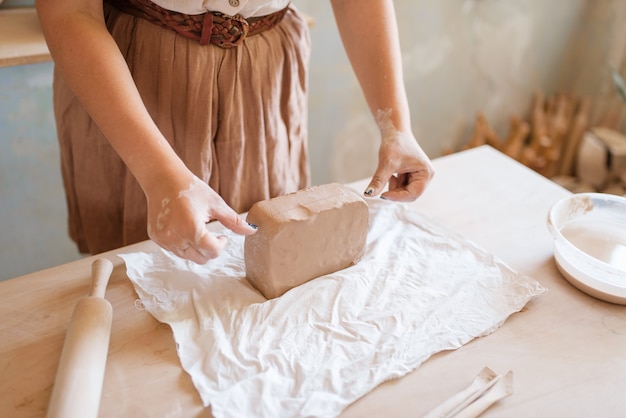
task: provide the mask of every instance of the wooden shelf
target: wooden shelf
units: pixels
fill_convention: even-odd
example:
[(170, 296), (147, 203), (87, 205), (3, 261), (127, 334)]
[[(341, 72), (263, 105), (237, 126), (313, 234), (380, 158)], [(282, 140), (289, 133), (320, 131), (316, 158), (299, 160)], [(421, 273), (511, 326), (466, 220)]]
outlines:
[(48, 49), (34, 8), (10, 8), (6, 9), (0, 9), (0, 67), (4, 67), (51, 61), (51, 57)]

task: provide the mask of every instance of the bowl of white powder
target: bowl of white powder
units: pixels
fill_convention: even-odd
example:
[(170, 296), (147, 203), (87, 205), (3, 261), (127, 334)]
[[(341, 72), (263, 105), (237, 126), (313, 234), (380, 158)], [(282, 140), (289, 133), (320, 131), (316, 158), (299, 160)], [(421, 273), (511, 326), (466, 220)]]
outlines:
[(626, 305), (626, 198), (614, 195), (598, 193), (582, 193), (571, 195), (555, 203), (550, 209), (547, 222), (548, 228), (554, 239), (554, 256), (557, 267), (563, 276), (573, 285), (582, 291), (601, 300)]

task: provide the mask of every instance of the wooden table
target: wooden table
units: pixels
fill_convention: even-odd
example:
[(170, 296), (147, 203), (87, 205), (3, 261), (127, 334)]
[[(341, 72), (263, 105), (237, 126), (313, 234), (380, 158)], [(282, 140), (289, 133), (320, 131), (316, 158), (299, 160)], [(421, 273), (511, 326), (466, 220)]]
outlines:
[[(457, 350), (437, 354), (404, 378), (387, 382), (345, 410), (341, 417), (419, 417), (470, 383), (474, 376), (486, 365), (498, 373), (514, 371), (514, 394), (492, 407), (484, 416), (495, 417), (560, 417), (623, 416), (626, 411), (626, 307), (599, 301), (575, 289), (556, 270), (552, 256), (552, 241), (545, 224), (548, 208), (569, 193), (491, 148), (483, 147), (434, 160), (436, 175), (429, 189), (415, 204), (416, 209), (455, 230), (504, 260), (513, 268), (535, 278), (550, 291), (532, 300), (523, 311), (510, 317), (496, 333), (475, 340)], [(45, 415), (68, 321), (76, 302), (89, 292), (91, 257), (0, 283), (0, 417), (36, 417)], [(107, 292), (107, 299), (113, 304), (114, 316), (100, 417), (209, 417), (211, 412), (204, 409), (190, 379), (179, 365), (171, 330), (134, 305), (137, 298), (120, 259), (115, 254), (156, 248), (152, 242), (144, 242), (104, 254), (116, 264)]]
[(43, 35), (36, 12), (34, 8), (5, 8), (0, 10), (0, 67), (3, 67), (51, 61), (52, 60)]

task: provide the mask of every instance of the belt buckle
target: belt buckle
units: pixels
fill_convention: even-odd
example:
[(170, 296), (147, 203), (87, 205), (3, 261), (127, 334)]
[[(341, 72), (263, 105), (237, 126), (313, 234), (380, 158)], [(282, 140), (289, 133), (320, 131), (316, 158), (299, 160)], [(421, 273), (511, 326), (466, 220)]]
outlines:
[(223, 48), (231, 48), (242, 44), (249, 32), (249, 23), (239, 14), (232, 16), (226, 15), (218, 12), (213, 15), (219, 19), (214, 19), (214, 31), (215, 29), (215, 23), (218, 23), (221, 28), (217, 33), (213, 33), (211, 37), (214, 44)]

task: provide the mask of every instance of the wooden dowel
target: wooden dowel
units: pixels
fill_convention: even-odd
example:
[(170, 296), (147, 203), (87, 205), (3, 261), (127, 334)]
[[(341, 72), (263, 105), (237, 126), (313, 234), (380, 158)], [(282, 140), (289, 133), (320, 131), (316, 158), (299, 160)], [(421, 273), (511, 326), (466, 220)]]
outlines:
[(497, 149), (501, 149), (502, 145), (502, 142), (497, 135), (493, 130), (489, 124), (485, 115), (481, 112), (479, 112), (476, 119), (476, 123), (479, 124), (484, 137), (485, 143)]
[(589, 98), (582, 98), (579, 103), (578, 109), (577, 111), (565, 140), (563, 148), (561, 162), (559, 172), (560, 175), (574, 175), (574, 166), (581, 139), (586, 131), (589, 127), (590, 111), (591, 103)]
[(516, 116), (511, 116), (509, 136), (502, 150), (506, 154), (512, 158), (520, 160), (525, 143), (529, 133), (530, 133), (530, 127), (529, 123), (522, 121)]

